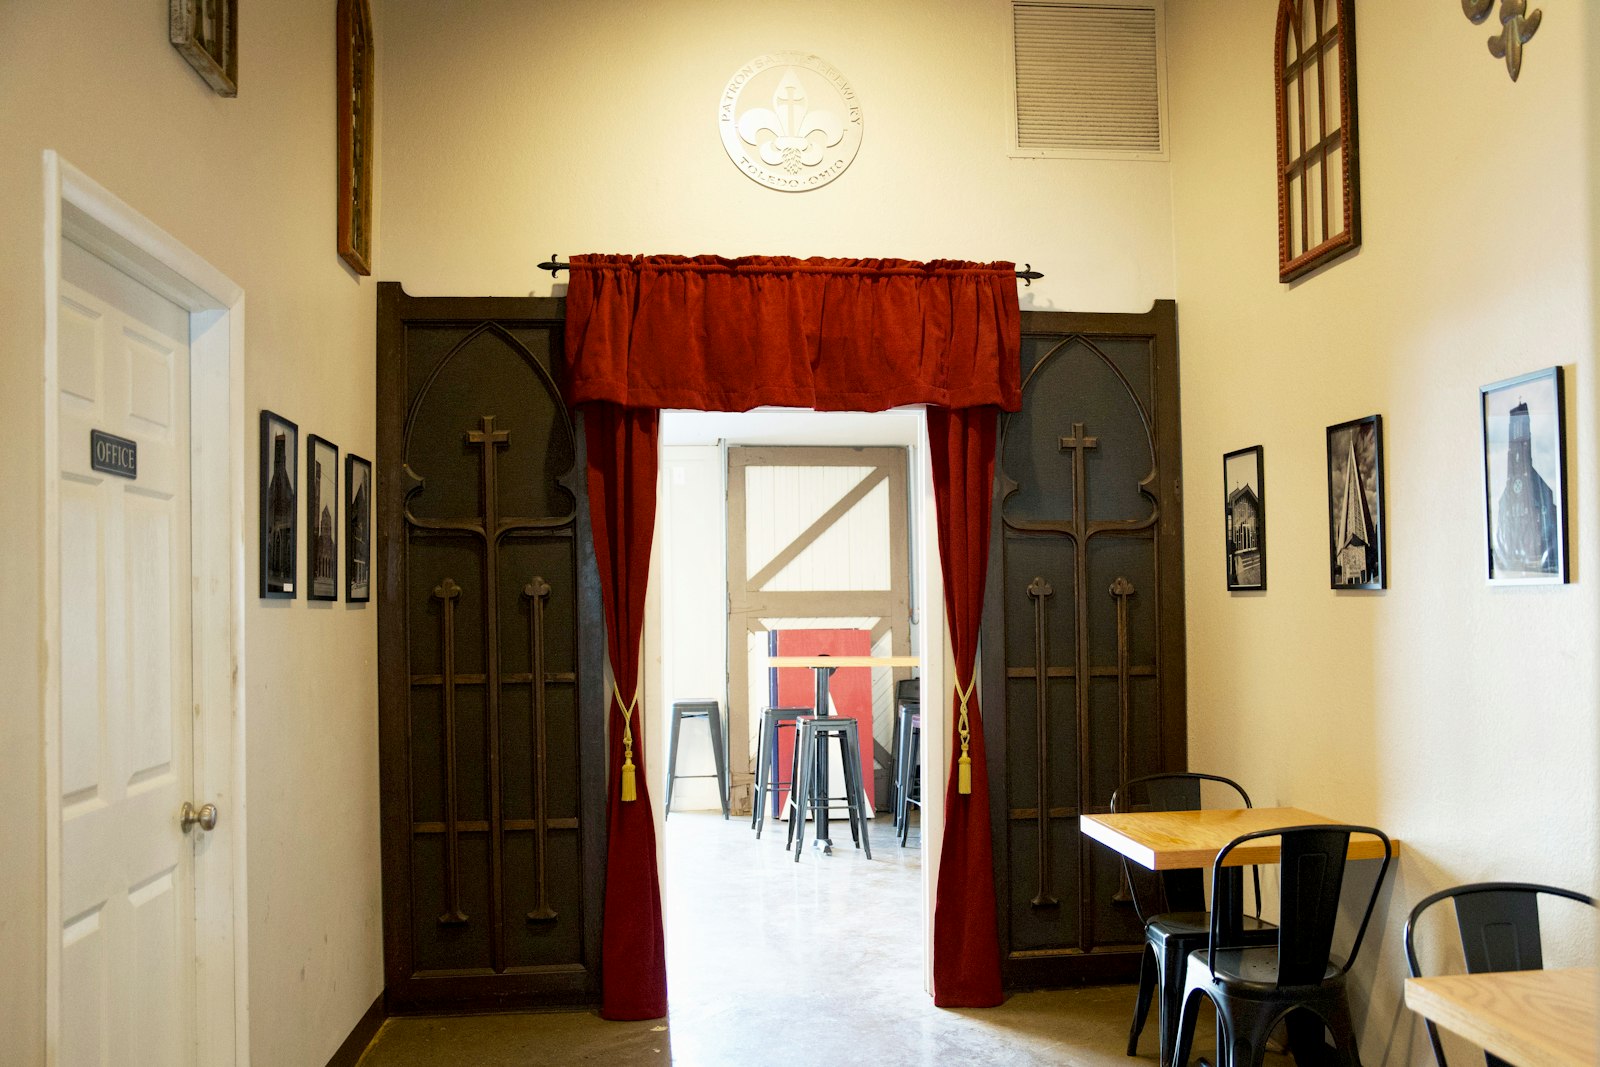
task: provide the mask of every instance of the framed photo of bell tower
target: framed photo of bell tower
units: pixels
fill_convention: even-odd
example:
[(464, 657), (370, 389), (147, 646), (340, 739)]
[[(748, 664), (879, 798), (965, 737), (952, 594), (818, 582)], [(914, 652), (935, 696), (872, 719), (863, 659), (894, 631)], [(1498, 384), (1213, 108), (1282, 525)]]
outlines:
[(1487, 579), (1491, 585), (1558, 584), (1568, 582), (1567, 519), (1563, 376), (1558, 365), (1481, 387), (1480, 410), (1484, 451)]
[(1381, 590), (1387, 588), (1381, 415), (1376, 414), (1327, 427), (1327, 454), (1330, 549), (1330, 586), (1336, 590)]

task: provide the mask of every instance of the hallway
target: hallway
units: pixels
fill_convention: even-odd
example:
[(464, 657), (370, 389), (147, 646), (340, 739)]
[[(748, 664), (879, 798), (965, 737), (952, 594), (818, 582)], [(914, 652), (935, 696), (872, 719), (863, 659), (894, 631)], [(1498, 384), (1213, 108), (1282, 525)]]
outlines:
[(787, 1067), (948, 1064), (1107, 1067), (1155, 1061), (1156, 1031), (1153, 1018), (1143, 1034), (1139, 1060), (1122, 1055), (1133, 998), (1131, 985), (1014, 994), (998, 1009), (949, 1011), (937, 1009), (922, 988), (919, 848), (900, 848), (886, 816), (873, 824), (873, 861), (848, 847), (848, 829), (835, 828), (836, 852), (826, 858), (810, 848), (797, 864), (784, 849), (784, 825), (770, 823), (758, 843), (745, 820), (701, 812), (677, 812), (666, 823), (665, 845), (670, 1015), (668, 1021), (609, 1023), (588, 1012), (388, 1020), (359, 1067), (497, 1067), (580, 1064)]

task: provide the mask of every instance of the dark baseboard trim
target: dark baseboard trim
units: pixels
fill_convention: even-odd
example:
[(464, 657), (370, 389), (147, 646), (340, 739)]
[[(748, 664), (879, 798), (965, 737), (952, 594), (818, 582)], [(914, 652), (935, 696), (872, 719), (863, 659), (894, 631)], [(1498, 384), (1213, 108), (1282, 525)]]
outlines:
[(384, 995), (382, 991), (355, 1025), (347, 1037), (327, 1063), (327, 1067), (355, 1067), (379, 1030), (385, 1018)]

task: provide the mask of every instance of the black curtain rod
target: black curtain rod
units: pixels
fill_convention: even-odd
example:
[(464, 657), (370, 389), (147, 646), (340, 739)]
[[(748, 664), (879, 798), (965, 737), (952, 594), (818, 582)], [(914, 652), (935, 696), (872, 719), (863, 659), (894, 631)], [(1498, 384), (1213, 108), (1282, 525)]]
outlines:
[[(1031, 263), (1025, 263), (1023, 269), (1015, 272), (1015, 276), (1022, 281), (1026, 287), (1031, 287), (1032, 280), (1041, 279), (1045, 276), (1040, 272), (1032, 270)], [(538, 264), (539, 269), (547, 271), (554, 275), (563, 270), (570, 270), (570, 263), (558, 261), (553, 254), (549, 261)]]

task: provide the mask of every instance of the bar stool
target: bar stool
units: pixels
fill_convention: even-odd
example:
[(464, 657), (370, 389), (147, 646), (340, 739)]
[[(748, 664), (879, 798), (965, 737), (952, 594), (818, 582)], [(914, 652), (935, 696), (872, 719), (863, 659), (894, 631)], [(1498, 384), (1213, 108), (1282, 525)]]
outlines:
[(757, 760), (751, 821), (758, 840), (764, 827), (767, 799), (770, 793), (774, 810), (772, 815), (777, 816), (777, 798), (781, 789), (792, 789), (792, 780), (779, 777), (776, 767), (779, 750), (779, 732), (783, 727), (796, 728), (796, 720), (812, 712), (809, 708), (764, 708), (758, 728)]
[(729, 818), (729, 804), (727, 782), (726, 761), (719, 705), (717, 700), (680, 700), (673, 703), (669, 750), (668, 774), (663, 818), (670, 814), (674, 781), (679, 777), (676, 772), (680, 723), (687, 719), (704, 719), (708, 724), (715, 767), (715, 775), (685, 775), (686, 778), (717, 778), (722, 811), (725, 820)]
[(913, 677), (896, 683), (896, 712), (894, 716), (891, 743), (889, 751), (892, 763), (889, 783), (890, 787), (889, 808), (893, 818), (894, 828), (898, 831), (900, 824), (900, 792), (902, 724), (908, 705), (912, 713), (920, 709), (920, 678)]
[(920, 764), (920, 713), (917, 705), (902, 705), (899, 720), (900, 749), (897, 753), (897, 797), (896, 822), (901, 846), (905, 848), (909, 833), (909, 807), (915, 805), (920, 810), (921, 791)]
[[(857, 720), (842, 716), (802, 716), (798, 720), (794, 767), (788, 808), (790, 815), (789, 840), (797, 863), (803, 848), (804, 829), (807, 813), (814, 813), (818, 821), (817, 838), (832, 847), (826, 829), (830, 802), (839, 798), (846, 801), (853, 841), (871, 859), (869, 835), (870, 820), (867, 811), (861, 772)], [(827, 795), (824, 785), (828, 754), (827, 743), (829, 739), (837, 740), (844, 766), (845, 794), (842, 798)]]

